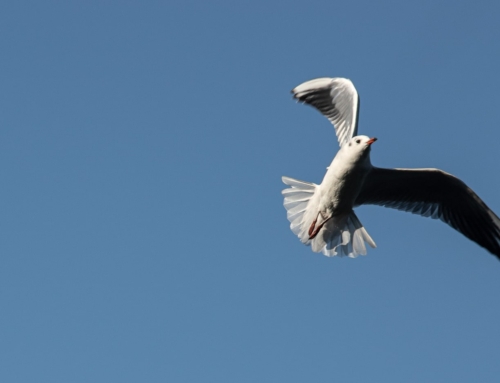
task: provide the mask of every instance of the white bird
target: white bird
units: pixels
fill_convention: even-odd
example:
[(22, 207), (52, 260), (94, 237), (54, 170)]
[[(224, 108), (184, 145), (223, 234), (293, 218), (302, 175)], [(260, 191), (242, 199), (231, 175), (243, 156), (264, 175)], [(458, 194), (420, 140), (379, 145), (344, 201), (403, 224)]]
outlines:
[(370, 159), (371, 145), (378, 139), (357, 135), (359, 99), (356, 89), (350, 80), (342, 78), (318, 78), (301, 84), (292, 90), (293, 97), (299, 101), (313, 106), (329, 119), (334, 126), (340, 146), (320, 185), (306, 182), (287, 177), (282, 177), (283, 182), (290, 187), (282, 191), (290, 227), (303, 243), (311, 246), (314, 252), (322, 252), (325, 256), (345, 255), (352, 257), (366, 254), (365, 242), (374, 248), (376, 245), (355, 214), (352, 208), (365, 204), (379, 205), (441, 220), (500, 258), (500, 219), (463, 181), (439, 169), (385, 169), (372, 166)]

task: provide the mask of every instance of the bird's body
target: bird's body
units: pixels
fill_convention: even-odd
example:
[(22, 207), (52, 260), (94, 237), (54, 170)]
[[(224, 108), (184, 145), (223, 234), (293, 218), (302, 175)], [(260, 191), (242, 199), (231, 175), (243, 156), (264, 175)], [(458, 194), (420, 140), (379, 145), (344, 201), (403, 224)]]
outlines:
[(377, 247), (353, 211), (354, 207), (366, 204), (374, 204), (406, 211), (428, 217), (440, 219), (500, 258), (500, 220), (472, 190), (456, 177), (437, 169), (383, 169), (372, 166), (370, 158), (371, 146), (377, 139), (357, 135), (357, 123), (359, 108), (359, 98), (353, 85), (349, 80), (341, 78), (320, 78), (301, 84), (292, 91), (295, 98), (320, 110), (334, 125), (340, 145), (340, 149), (329, 167), (320, 185), (299, 181), (285, 176), (282, 181), (291, 187), (283, 190), (284, 202), (291, 229), (305, 245), (311, 245), (313, 251), (322, 253), (328, 256), (345, 255), (352, 257), (366, 254), (365, 241), (372, 247)]
[[(341, 148), (328, 168), (318, 191), (321, 196), (319, 203), (321, 207), (330, 208), (333, 215), (349, 212), (354, 206), (356, 198), (361, 190), (362, 186), (367, 175), (372, 168), (369, 156), (369, 153), (362, 158), (353, 155), (347, 150), (352, 147), (347, 146)], [(369, 141), (369, 138), (365, 136), (358, 136), (360, 140)]]

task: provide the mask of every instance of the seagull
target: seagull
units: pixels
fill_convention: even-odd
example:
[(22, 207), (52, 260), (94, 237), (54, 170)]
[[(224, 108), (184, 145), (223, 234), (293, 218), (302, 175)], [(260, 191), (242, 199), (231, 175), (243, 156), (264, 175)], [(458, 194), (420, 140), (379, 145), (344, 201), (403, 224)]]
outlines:
[(352, 258), (366, 254), (365, 242), (374, 249), (376, 245), (352, 209), (361, 205), (379, 205), (441, 220), (500, 259), (500, 219), (464, 182), (450, 174), (435, 168), (409, 169), (396, 168), (392, 169), (379, 168), (371, 165), (370, 150), (377, 139), (358, 134), (359, 96), (352, 82), (344, 78), (318, 78), (302, 83), (292, 90), (293, 97), (298, 101), (315, 107), (333, 124), (340, 147), (320, 185), (282, 176), (282, 181), (290, 187), (283, 190), (284, 202), (291, 230), (306, 245), (310, 246), (314, 252), (320, 252), (327, 256), (347, 256)]

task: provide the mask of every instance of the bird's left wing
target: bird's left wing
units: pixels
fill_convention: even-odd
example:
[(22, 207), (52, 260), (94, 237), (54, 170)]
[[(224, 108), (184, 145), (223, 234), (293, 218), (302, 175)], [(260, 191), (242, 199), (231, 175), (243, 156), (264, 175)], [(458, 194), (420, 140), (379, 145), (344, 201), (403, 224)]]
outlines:
[(383, 169), (374, 167), (367, 177), (361, 191), (356, 200), (355, 205), (370, 204), (379, 205), (441, 220), (489, 251), (500, 259), (500, 220), (496, 215), (479, 197), (475, 192), (459, 179), (443, 171), (436, 169)]
[(353, 137), (357, 135), (357, 131), (359, 107), (359, 96), (354, 86), (350, 80), (343, 78), (319, 78), (302, 83), (292, 90), (293, 97), (299, 101), (313, 106), (321, 112), (334, 126), (339, 143), (341, 147)]

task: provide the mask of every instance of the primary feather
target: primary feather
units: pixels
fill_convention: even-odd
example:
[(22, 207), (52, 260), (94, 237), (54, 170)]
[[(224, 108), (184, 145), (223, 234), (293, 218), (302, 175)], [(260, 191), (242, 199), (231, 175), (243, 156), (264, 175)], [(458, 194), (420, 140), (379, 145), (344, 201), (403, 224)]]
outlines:
[(320, 78), (308, 81), (298, 86), (292, 90), (293, 97), (299, 101), (310, 105), (318, 109), (334, 126), (340, 147), (347, 142), (353, 137), (357, 135), (357, 131), (359, 107), (359, 96), (354, 86), (350, 80), (342, 78)]

